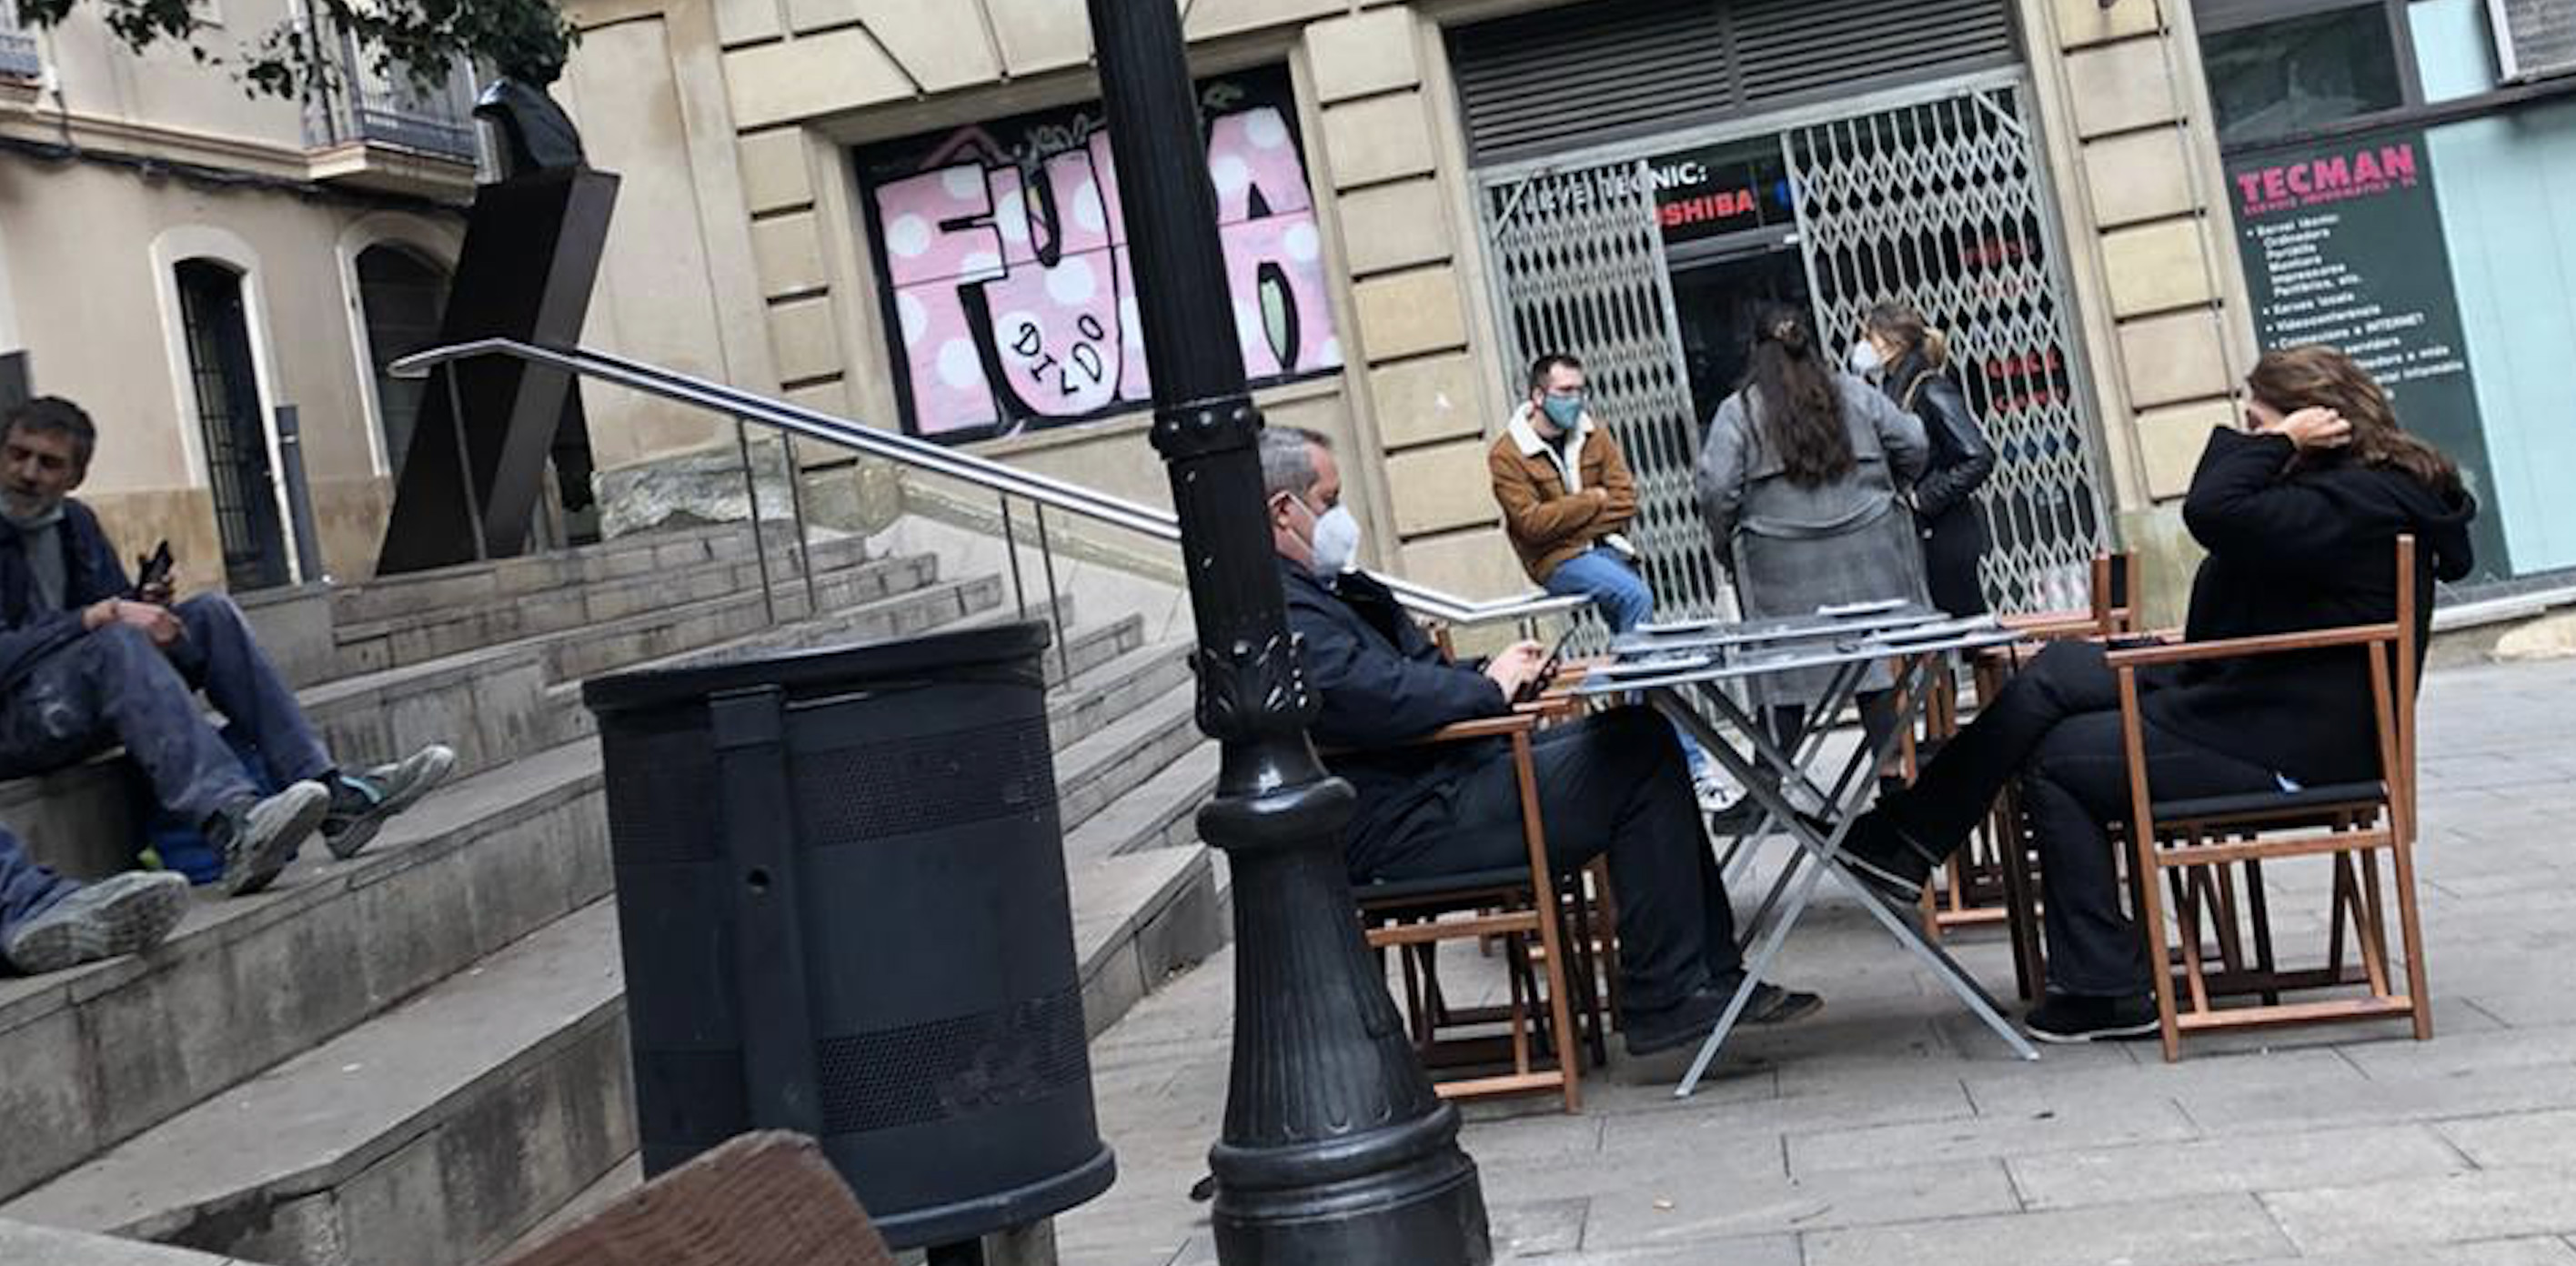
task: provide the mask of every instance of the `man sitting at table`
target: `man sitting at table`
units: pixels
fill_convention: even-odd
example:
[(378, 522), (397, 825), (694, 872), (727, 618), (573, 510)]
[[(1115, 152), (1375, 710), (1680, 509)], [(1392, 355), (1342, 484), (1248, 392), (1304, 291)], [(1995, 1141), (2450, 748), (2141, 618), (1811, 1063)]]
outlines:
[[(1379, 581), (1353, 569), (1360, 541), (1356, 523), (1340, 502), (1339, 472), (1326, 439), (1310, 431), (1271, 427), (1259, 442), (1264, 486), (1291, 628), (1302, 638), (1304, 670), (1321, 707), (1311, 731), (1319, 745), (1341, 751), (1327, 765), (1357, 791), (1358, 805), (1343, 841), (1353, 882), (1419, 879), (1519, 866), (1525, 862), (1518, 783), (1505, 741), (1424, 745), (1416, 741), (1453, 722), (1509, 714), (1513, 696), (1542, 670), (1545, 649), (1525, 641), (1476, 668), (1448, 663)], [(1728, 899), (1703, 830), (1690, 777), (1671, 726), (1649, 708), (1626, 705), (1541, 732), (1533, 741), (1538, 797), (1554, 864), (1569, 873), (1607, 851), (1618, 896), (1623, 1034), (1632, 1056), (1691, 1045), (1710, 1030), (1744, 977)], [(1814, 1012), (1819, 998), (1759, 984), (1741, 1022), (1776, 1025)]]

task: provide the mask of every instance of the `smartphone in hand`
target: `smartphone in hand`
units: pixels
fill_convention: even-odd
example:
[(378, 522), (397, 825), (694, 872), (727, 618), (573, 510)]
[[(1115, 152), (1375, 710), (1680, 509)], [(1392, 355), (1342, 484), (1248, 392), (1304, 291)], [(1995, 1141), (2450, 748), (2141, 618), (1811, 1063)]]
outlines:
[(167, 538), (160, 541), (153, 553), (138, 558), (139, 568), (133, 596), (138, 600), (147, 600), (146, 596), (167, 587), (175, 570), (175, 561)]

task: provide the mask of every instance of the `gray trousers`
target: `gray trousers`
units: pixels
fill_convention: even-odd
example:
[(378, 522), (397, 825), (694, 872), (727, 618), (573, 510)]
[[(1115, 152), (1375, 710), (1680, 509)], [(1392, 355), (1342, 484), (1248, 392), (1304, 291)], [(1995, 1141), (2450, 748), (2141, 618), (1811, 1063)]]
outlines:
[(161, 805), (190, 822), (202, 822), (224, 806), (258, 794), (232, 749), (201, 713), (195, 695), (200, 688), (279, 785), (322, 776), (334, 769), (286, 685), (259, 648), (237, 606), (221, 595), (203, 595), (176, 605), (185, 635), (165, 653), (139, 630), (115, 625), (87, 634), (38, 662), (0, 708), (0, 779), (51, 773), (120, 743), (146, 774)]

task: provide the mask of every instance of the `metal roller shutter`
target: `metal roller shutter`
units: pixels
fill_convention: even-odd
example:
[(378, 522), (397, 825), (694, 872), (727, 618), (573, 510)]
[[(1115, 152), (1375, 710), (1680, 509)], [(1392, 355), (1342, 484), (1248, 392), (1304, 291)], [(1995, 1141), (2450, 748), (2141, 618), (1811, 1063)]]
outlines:
[(1479, 163), (1521, 158), (1746, 114), (1807, 98), (2012, 64), (2017, 58), (2013, 26), (2004, 0), (1593, 0), (1453, 29), (1448, 39), (1472, 152)]

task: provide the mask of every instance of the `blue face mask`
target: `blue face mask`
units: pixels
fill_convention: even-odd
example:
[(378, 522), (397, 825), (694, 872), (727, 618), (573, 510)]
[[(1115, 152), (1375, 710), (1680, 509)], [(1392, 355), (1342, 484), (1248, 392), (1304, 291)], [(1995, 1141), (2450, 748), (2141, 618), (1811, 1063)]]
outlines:
[(1580, 396), (1562, 396), (1551, 394), (1542, 397), (1542, 408), (1552, 425), (1561, 431), (1569, 432), (1576, 429), (1584, 409), (1584, 399)]

